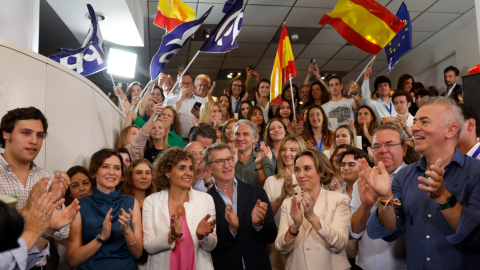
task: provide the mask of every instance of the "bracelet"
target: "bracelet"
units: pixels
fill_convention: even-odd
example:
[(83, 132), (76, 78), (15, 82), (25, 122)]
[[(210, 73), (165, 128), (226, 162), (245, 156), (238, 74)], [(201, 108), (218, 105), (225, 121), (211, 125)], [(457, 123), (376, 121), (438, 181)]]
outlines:
[(288, 230), (288, 232), (293, 236), (295, 237), (299, 234), (299, 230), (297, 233), (293, 233), (291, 230), (291, 225)]
[(213, 185), (213, 184), (212, 180), (211, 180), (203, 185), (207, 188), (211, 185)]
[(137, 238), (135, 238), (135, 241), (131, 244), (127, 244), (128, 246), (132, 246), (137, 242)]
[(389, 205), (387, 204), (389, 203), (394, 204), (398, 206), (402, 205), (401, 204), (397, 199), (395, 200), (393, 200), (393, 193), (392, 193), (389, 198), (390, 199), (385, 200), (385, 199), (378, 198), (380, 199), (378, 199), (381, 204), (385, 206)]
[(255, 171), (259, 171), (259, 170), (263, 169), (263, 164), (262, 167), (258, 169), (255, 168)]
[(276, 201), (278, 203), (281, 205), (283, 202), (284, 201), (277, 198)]

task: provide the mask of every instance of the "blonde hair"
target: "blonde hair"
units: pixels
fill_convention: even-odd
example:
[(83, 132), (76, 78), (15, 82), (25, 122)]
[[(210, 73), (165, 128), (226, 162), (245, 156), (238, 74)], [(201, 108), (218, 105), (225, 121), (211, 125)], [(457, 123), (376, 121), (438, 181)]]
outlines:
[[(170, 147), (168, 144), (168, 133), (165, 133), (163, 140), (163, 149), (166, 149)], [(167, 125), (164, 121), (164, 120), (160, 118), (156, 118), (158, 119), (154, 122), (161, 122), (166, 132), (168, 130)], [(153, 140), (153, 139), (150, 134), (148, 141), (148, 147), (150, 148), (154, 147)]]
[(297, 153), (307, 149), (305, 142), (300, 136), (296, 135), (287, 135), (282, 141), (280, 146), (279, 157), (277, 157), (277, 165), (278, 173), (274, 176), (278, 179), (280, 179), (284, 178), (284, 173), (285, 165), (281, 156), (282, 150), (286, 142), (291, 141), (295, 144), (297, 149)]
[(350, 137), (350, 143), (349, 145), (353, 147), (356, 147), (356, 131), (349, 125), (340, 125), (336, 130), (334, 134), (334, 139), (333, 144), (335, 148), (337, 147), (336, 143), (336, 139), (337, 131), (342, 128), (347, 129), (348, 132)]
[(212, 124), (211, 117), (211, 113), (216, 105), (219, 109), (220, 108), (218, 104), (214, 101), (210, 101), (212, 100), (205, 102), (200, 108), (199, 119), (199, 123)]
[[(222, 129), (221, 133), (222, 137), (222, 142), (226, 143), (227, 145), (228, 143), (228, 141), (226, 135), (226, 131), (227, 127), (229, 124), (238, 122), (238, 119), (232, 118), (231, 118), (227, 120), (223, 126)], [(234, 128), (233, 126), (232, 128)]]
[(131, 143), (128, 142), (128, 137), (130, 133), (131, 128), (138, 128), (136, 129), (140, 130), (139, 126), (133, 125), (123, 129), (120, 134), (119, 137), (117, 144), (117, 149), (122, 148), (124, 148)]
[[(265, 146), (271, 147), (272, 149), (273, 145), (273, 142), (269, 134), (269, 129), (271, 124), (276, 121), (281, 123), (284, 129), (286, 135), (288, 135), (288, 131), (287, 127), (283, 121), (282, 121), (278, 118), (272, 118), (274, 119), (270, 119), (266, 126), (263, 137), (263, 140), (265, 144)], [(287, 136), (283, 137), (285, 138)]]

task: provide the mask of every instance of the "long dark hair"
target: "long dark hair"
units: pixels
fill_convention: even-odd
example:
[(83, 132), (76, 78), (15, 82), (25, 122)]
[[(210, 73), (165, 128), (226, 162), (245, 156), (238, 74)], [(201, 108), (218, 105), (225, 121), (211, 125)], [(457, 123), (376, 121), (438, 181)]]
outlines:
[[(368, 127), (368, 132), (369, 130), (370, 135), (373, 135), (373, 131), (379, 126), (377, 118), (372, 108), (368, 107), (370, 106), (362, 105), (358, 110), (358, 112), (362, 109), (364, 108), (368, 110), (371, 115), (372, 119), (372, 120)], [(358, 113), (357, 116), (355, 119), (354, 126), (355, 126), (356, 134), (359, 136), (365, 136), (364, 131), (363, 133), (363, 128), (358, 121)]]
[[(70, 179), (75, 175), (79, 173), (86, 175), (91, 185), (92, 191), (96, 186), (96, 182), (95, 180), (90, 173), (85, 167), (81, 166), (74, 166), (69, 169), (66, 173)], [(65, 205), (68, 206), (73, 202), (73, 198), (71, 196), (70, 185), (66, 191), (65, 194)]]
[(305, 120), (305, 125), (304, 134), (306, 141), (311, 139), (313, 136), (313, 131), (309, 118), (309, 114), (312, 109), (319, 109), (322, 114), (323, 119), (322, 126), (322, 133), (326, 138), (326, 145), (332, 145), (334, 140), (334, 139), (329, 130), (328, 125), (328, 119), (325, 112), (321, 106), (319, 105), (313, 105), (307, 108), (307, 116)]
[(248, 119), (247, 120), (251, 121), (250, 119), (253, 114), (254, 111), (259, 111), (261, 113), (263, 120), (263, 124), (261, 126), (261, 130), (258, 130), (257, 132), (258, 134), (262, 134), (264, 133), (266, 129), (266, 125), (265, 118), (263, 115), (262, 109), (258, 106), (253, 106), (249, 111), (249, 112), (247, 116)]
[(320, 89), (321, 89), (322, 93), (321, 99), (322, 105), (330, 101), (331, 98), (328, 90), (321, 82), (317, 81), (315, 82), (313, 82), (310, 87), (309, 97), (309, 101), (310, 105), (313, 105), (315, 101), (312, 94), (312, 90), (314, 85), (319, 85)]
[(232, 78), (229, 83), (229, 87), (227, 91), (228, 95), (228, 96), (232, 96), (232, 86), (235, 81), (241, 81), (242, 83), (242, 91), (239, 96), (240, 99), (242, 99), (245, 93), (245, 82), (242, 77), (238, 76)]
[(406, 90), (402, 87), (404, 87), (405, 80), (412, 79), (412, 88), (410, 92), (415, 90), (415, 82), (414, 77), (408, 74), (404, 74), (399, 77), (397, 85), (397, 91), (400, 90)]
[(220, 108), (220, 99), (223, 95), (224, 96), (227, 98), (229, 106), (228, 104), (228, 106), (227, 111), (229, 115), (230, 118), (233, 118), (234, 117), (234, 113), (233, 113), (231, 101), (229, 97), (223, 93), (219, 93), (221, 94), (218, 94), (217, 98), (217, 102)]
[[(294, 99), (292, 101), (294, 104), (295, 100), (299, 100), (299, 90), (297, 86), (298, 85), (292, 84), (292, 88), (296, 89), (295, 90), (295, 93), (293, 97)], [(286, 91), (290, 88), (290, 86), (289, 84), (285, 86), (281, 94), (282, 100), (286, 101), (286, 94), (285, 95)], [(291, 94), (288, 96), (291, 97)]]

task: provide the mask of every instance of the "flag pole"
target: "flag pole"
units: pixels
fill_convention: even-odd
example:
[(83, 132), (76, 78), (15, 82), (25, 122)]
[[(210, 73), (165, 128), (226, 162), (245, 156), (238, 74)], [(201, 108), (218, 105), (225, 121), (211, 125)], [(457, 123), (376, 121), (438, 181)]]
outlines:
[[(186, 72), (200, 52), (200, 51), (201, 50), (197, 51), (197, 52), (189, 63), (184, 70), (179, 78), (177, 78), (177, 79), (173, 87), (172, 87), (170, 92), (165, 99), (164, 104), (165, 106), (167, 103), (167, 102), (171, 96), (177, 85)], [(157, 120), (158, 116), (159, 115), (157, 115), (154, 120), (155, 121)]]
[[(116, 95), (119, 103), (120, 103), (121, 108), (125, 116), (126, 116), (126, 112), (124, 108), (123, 104), (119, 95)], [(114, 88), (115, 86), (116, 88), (112, 74), (110, 73), (111, 80)]]
[[(363, 73), (364, 73), (367, 68), (368, 67), (372, 68), (370, 67), (373, 66), (373, 63), (376, 58), (376, 54), (369, 62), (365, 67), (361, 73), (360, 74), (358, 78), (356, 79), (355, 84), (357, 84), (357, 83), (361, 77)], [(349, 89), (349, 91), (347, 95), (350, 95), (351, 91), (351, 89)]]
[[(152, 82), (152, 80), (150, 80), (144, 88), (139, 96), (140, 98), (143, 97), (143, 96), (145, 92), (148, 88)], [(132, 105), (130, 109), (131, 110), (133, 109), (135, 105)]]
[(290, 85), (290, 89), (292, 98), (292, 102), (293, 110), (294, 118), (292, 119), (296, 120), (295, 107), (295, 102), (293, 92), (292, 81), (291, 76), (289, 73), (290, 80), (289, 78)]

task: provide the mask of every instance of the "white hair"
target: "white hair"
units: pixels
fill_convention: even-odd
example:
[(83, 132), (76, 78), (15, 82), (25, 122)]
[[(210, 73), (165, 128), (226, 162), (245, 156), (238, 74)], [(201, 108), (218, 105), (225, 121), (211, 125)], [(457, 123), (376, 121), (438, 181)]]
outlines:
[(423, 106), (434, 105), (439, 105), (445, 108), (442, 112), (442, 121), (444, 125), (455, 124), (458, 126), (458, 131), (455, 135), (455, 139), (458, 140), (461, 131), (465, 122), (465, 120), (461, 108), (457, 105), (453, 99), (446, 97), (434, 97), (426, 96), (421, 99), (419, 103), (419, 108)]

